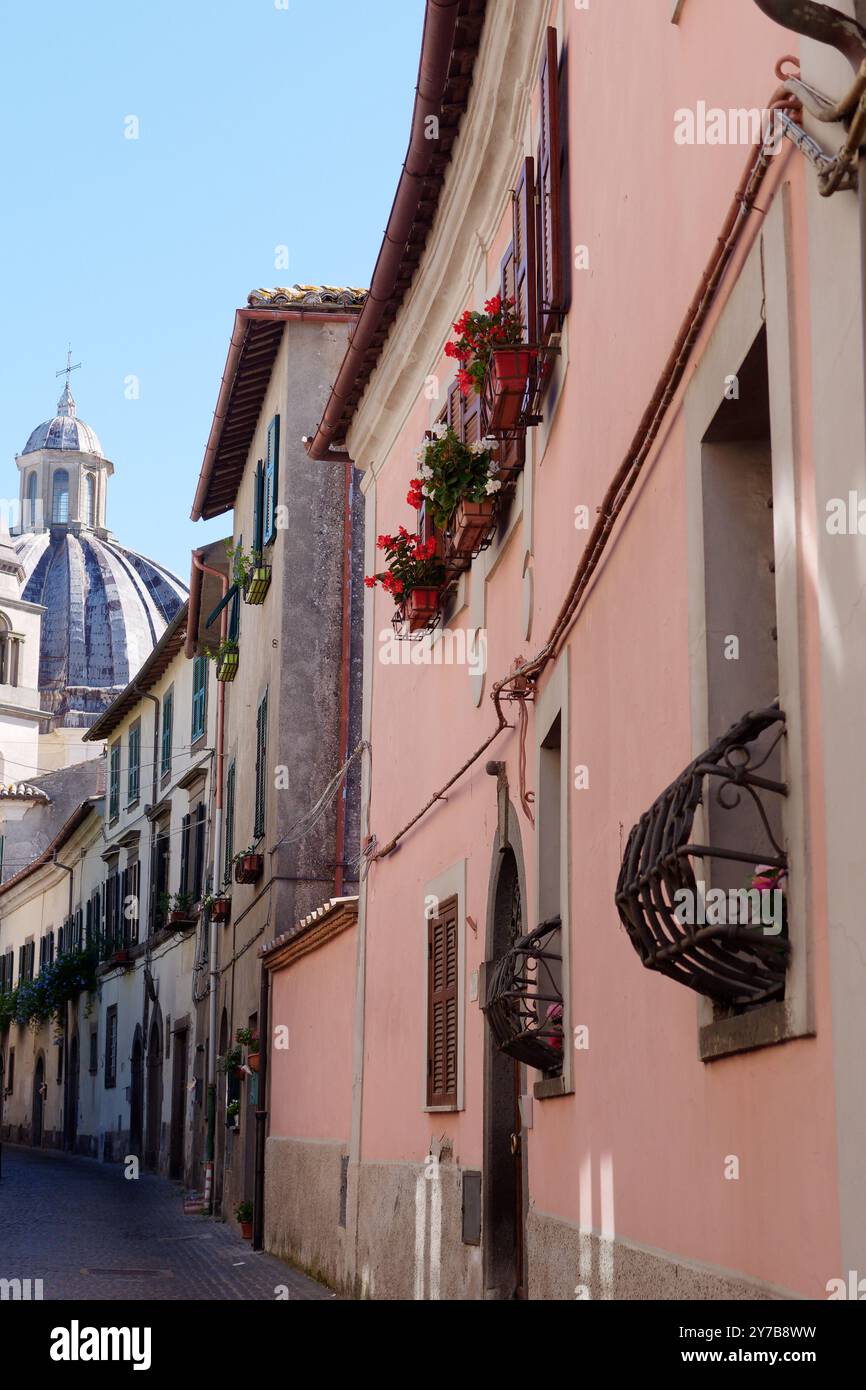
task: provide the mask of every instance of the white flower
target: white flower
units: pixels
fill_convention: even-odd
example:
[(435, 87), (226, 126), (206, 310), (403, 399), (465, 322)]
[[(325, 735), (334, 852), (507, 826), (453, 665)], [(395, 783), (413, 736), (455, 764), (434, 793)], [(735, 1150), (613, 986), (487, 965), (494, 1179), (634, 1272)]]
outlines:
[(491, 495), (501, 488), (501, 481), (492, 478), (487, 481), (485, 489), (487, 495)]
[(433, 489), (429, 485), (425, 484), (421, 489), (422, 495), (429, 498), (433, 496)]
[(443, 422), (438, 421), (431, 427), (431, 432), (436, 440), (441, 439), (445, 434), (447, 430), (447, 425)]
[(469, 450), (474, 456), (478, 456), (486, 452), (484, 444), (480, 441), (475, 441), (469, 445)]

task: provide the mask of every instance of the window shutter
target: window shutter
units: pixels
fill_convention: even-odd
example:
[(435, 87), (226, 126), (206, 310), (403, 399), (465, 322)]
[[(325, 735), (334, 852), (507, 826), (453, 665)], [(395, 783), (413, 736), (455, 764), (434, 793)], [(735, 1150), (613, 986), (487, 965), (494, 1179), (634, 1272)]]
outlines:
[(93, 921), (93, 899), (91, 895), (86, 904), (85, 913), (85, 946), (89, 947), (92, 941)]
[(173, 692), (169, 691), (163, 699), (162, 716), (161, 774), (170, 773), (171, 765), (172, 741), (173, 705)]
[[(518, 437), (500, 441), (498, 454), (500, 466), (503, 470), (516, 469), (522, 467), (525, 456), (525, 434), (521, 431)], [(500, 264), (500, 293), (503, 301), (516, 300), (514, 247), (512, 243), (508, 248)]]
[(25, 959), (26, 955), (25, 946), (21, 945), (19, 948), (18, 969), (18, 976), (19, 984), (25, 980)]
[(232, 862), (234, 854), (234, 825), (235, 803), (235, 766), (234, 761), (228, 769), (226, 781), (225, 837), (224, 881), (228, 883), (230, 879)]
[(462, 438), (465, 443), (469, 444), (481, 439), (481, 398), (474, 390), (468, 397), (464, 398), (462, 414)]
[(462, 438), (463, 418), (463, 408), (464, 398), (456, 381), (451, 384), (448, 391), (447, 402), (446, 424), (454, 431), (458, 438)]
[(195, 822), (194, 869), (192, 888), (193, 897), (197, 900), (202, 896), (205, 858), (205, 806), (201, 801), (196, 809)]
[(191, 818), (189, 813), (182, 818), (181, 847), (180, 884), (180, 892), (186, 894), (189, 890), (190, 830)]
[(264, 834), (265, 824), (266, 781), (267, 731), (267, 694), (265, 694), (260, 703), (257, 716), (257, 747), (255, 813), (254, 835), (257, 839)]
[(458, 1007), (458, 959), (457, 900), (453, 899), (442, 906), (439, 915), (428, 922), (428, 1053), (427, 1104), (433, 1106), (457, 1105)]
[(268, 545), (274, 541), (276, 530), (276, 514), (279, 480), (280, 417), (276, 414), (268, 428), (267, 441), (267, 455), (265, 467), (264, 488), (263, 542)]
[(524, 341), (534, 341), (537, 330), (537, 269), (534, 160), (528, 156), (524, 161), (516, 186), (513, 202), (514, 295), (518, 315), (522, 324)]
[(42, 936), (40, 940), (39, 965), (40, 971), (44, 968), (46, 962), (47, 936)]
[(35, 972), (35, 942), (31, 941), (28, 945), (28, 979), (33, 980)]
[(257, 463), (254, 483), (252, 549), (254, 554), (261, 554), (263, 542), (263, 519), (264, 467), (261, 458)]
[(128, 923), (130, 941), (138, 942), (138, 928), (140, 908), (140, 862), (137, 858), (129, 871), (129, 892), (133, 899), (132, 910), (133, 914)]
[(559, 327), (559, 311), (562, 305), (561, 190), (558, 61), (557, 36), (555, 28), (548, 27), (539, 80), (540, 96), (540, 132), (538, 172), (539, 341), (546, 342)]

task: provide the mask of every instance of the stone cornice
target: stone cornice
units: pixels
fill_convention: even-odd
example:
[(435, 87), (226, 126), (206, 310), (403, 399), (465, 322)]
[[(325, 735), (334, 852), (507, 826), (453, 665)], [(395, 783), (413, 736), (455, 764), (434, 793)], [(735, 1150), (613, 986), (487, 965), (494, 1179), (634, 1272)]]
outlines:
[(520, 0), (499, 0), (489, 11), (474, 77), (472, 97), (460, 132), (434, 225), (418, 272), (408, 292), (350, 428), (347, 441), (350, 455), (358, 467), (378, 474), (420, 392), (425, 377), (433, 372), (456, 314), (472, 292), (479, 265), (489, 249), (507, 207), (525, 145), (525, 132), (548, 20), (548, 6)]

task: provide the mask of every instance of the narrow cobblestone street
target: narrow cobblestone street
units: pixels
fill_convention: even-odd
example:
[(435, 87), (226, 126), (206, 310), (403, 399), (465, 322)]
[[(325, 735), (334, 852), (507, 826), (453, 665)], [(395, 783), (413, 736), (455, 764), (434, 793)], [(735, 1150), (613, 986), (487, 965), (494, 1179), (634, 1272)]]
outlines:
[(201, 1216), (184, 1216), (180, 1186), (148, 1173), (133, 1181), (125, 1179), (120, 1165), (3, 1145), (0, 1187), (0, 1279), (42, 1279), (44, 1300), (276, 1300), (279, 1287), (283, 1300), (317, 1300), (333, 1298), (330, 1291), (267, 1254), (255, 1252), (228, 1226)]

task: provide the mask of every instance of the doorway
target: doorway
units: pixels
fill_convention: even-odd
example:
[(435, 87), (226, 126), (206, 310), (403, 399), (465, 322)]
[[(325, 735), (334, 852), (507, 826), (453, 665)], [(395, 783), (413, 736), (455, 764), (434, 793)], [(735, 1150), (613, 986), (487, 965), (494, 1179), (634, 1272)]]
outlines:
[[(484, 1281), (486, 1298), (522, 1300), (525, 1296), (524, 1226), (525, 1222), (525, 1155), (520, 1113), (522, 1064), (500, 1051), (488, 1027), (485, 1032), (484, 1179)], [(511, 844), (496, 852), (488, 917), (487, 960), (492, 963), (503, 956), (517, 938), (525, 934), (521, 867)]]
[(40, 1056), (37, 1062), (34, 1075), (33, 1090), (33, 1113), (31, 1131), (31, 1144), (35, 1147), (41, 1146), (43, 1135), (45, 1070), (44, 1058)]
[(184, 1171), (184, 1147), (188, 1060), (188, 1033), (185, 1029), (174, 1033), (174, 1045), (172, 1075), (172, 1106), (169, 1163), (169, 1177), (176, 1179), (182, 1179)]
[(136, 1027), (132, 1050), (131, 1061), (130, 1112), (130, 1152), (142, 1158), (143, 1136), (144, 1102), (143, 1051), (140, 1027)]
[(71, 1039), (68, 1064), (67, 1089), (67, 1145), (70, 1151), (75, 1152), (77, 1148), (77, 1132), (79, 1085), (79, 1041), (77, 1034)]
[(163, 1077), (162, 1037), (158, 1015), (151, 1025), (147, 1055), (147, 1110), (144, 1160), (147, 1167), (157, 1170), (159, 1165), (161, 1130)]

